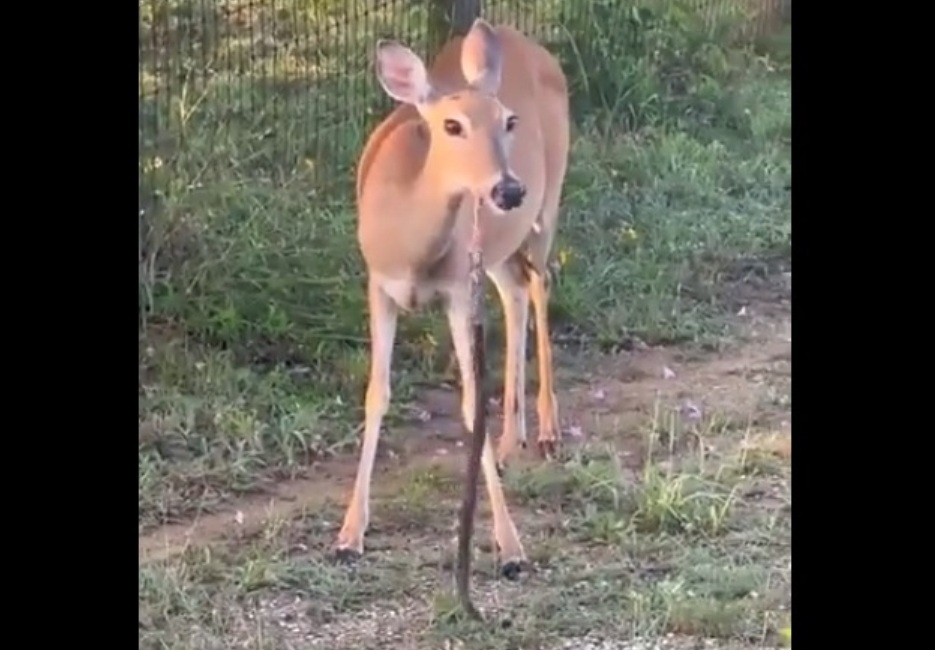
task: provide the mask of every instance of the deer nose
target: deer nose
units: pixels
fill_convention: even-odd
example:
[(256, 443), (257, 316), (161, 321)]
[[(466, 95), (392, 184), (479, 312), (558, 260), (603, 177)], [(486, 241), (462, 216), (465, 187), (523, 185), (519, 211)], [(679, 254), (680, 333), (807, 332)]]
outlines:
[(510, 177), (505, 177), (494, 186), (491, 192), (491, 199), (496, 206), (501, 210), (508, 211), (516, 208), (521, 205), (526, 193), (526, 188), (517, 179)]

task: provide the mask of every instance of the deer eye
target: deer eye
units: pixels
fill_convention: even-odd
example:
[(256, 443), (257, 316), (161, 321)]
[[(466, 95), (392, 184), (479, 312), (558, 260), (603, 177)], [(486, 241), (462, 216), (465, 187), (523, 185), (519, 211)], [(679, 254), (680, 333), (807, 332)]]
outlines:
[(506, 132), (512, 132), (515, 128), (518, 122), (518, 118), (516, 115), (512, 115), (507, 118), (506, 123)]
[(459, 136), (463, 135), (463, 128), (460, 122), (456, 120), (452, 119), (445, 119), (443, 125), (446, 133), (451, 136)]

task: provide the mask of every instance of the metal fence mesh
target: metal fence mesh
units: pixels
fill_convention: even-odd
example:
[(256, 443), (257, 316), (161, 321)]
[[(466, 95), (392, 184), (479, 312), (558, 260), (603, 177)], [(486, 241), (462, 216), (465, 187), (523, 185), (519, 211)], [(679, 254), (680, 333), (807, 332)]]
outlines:
[[(654, 3), (647, 0), (447, 0), (139, 0), (139, 127), (141, 203), (179, 179), (188, 184), (209, 183), (219, 169), (286, 182), (300, 169), (315, 194), (351, 179), (354, 161), (368, 130), (387, 109), (390, 102), (376, 87), (371, 56), (376, 38), (395, 37), (428, 58), (452, 30), (463, 29), (479, 8), (490, 21), (510, 23), (569, 57), (592, 37), (591, 30), (622, 35), (615, 47), (625, 48), (639, 32), (641, 12)], [(736, 36), (750, 39), (767, 32), (791, 12), (791, 0), (655, 0), (655, 4), (676, 4), (715, 29), (726, 17), (741, 18)]]

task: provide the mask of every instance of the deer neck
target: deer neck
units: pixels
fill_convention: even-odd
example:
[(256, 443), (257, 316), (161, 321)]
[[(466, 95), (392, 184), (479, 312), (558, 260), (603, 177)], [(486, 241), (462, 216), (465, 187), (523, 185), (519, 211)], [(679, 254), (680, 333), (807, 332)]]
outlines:
[(448, 184), (445, 178), (447, 163), (438, 156), (430, 146), (421, 172), (414, 181), (411, 191), (413, 214), (419, 215), (419, 246), (424, 252), (424, 256), (418, 265), (417, 272), (424, 273), (429, 271), (449, 250), (453, 240), (462, 204), (467, 198), (467, 192), (445, 189)]

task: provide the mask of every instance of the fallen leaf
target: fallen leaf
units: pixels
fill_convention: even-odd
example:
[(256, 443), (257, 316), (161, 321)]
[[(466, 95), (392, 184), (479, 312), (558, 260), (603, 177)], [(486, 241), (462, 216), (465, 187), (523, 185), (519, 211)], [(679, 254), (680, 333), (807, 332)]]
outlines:
[(676, 377), (676, 373), (667, 366), (663, 366), (662, 375), (664, 379), (672, 379)]
[(575, 438), (582, 438), (584, 435), (582, 428), (579, 426), (575, 425), (568, 428), (566, 432), (570, 437)]

